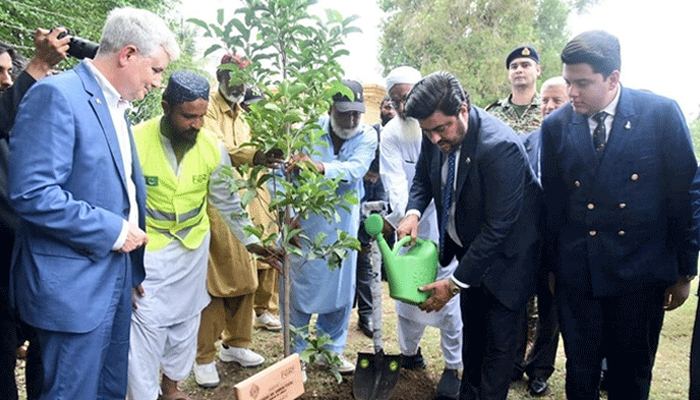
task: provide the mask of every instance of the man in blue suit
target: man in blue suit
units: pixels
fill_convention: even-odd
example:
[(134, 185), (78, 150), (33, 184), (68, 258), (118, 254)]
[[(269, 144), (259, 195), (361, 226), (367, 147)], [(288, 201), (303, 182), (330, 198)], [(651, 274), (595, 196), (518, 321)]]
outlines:
[(441, 310), (453, 296), (460, 294), (461, 315), (464, 323), (462, 353), (464, 367), (459, 398), (463, 400), (505, 400), (508, 392), (517, 342), (518, 322), (528, 299), (534, 294), (535, 274), (535, 256), (540, 249), (539, 220), (540, 190), (528, 162), (524, 147), (514, 131), (504, 123), (481, 109), (470, 105), (469, 98), (456, 78), (448, 72), (441, 71), (431, 74), (416, 84), (408, 95), (405, 107), (407, 115), (418, 120), (423, 133), (423, 139), (404, 219), (396, 230), (399, 238), (406, 235), (417, 236), (419, 218), (434, 198), (436, 204), (440, 234), (440, 261), (443, 266), (457, 259), (459, 263), (453, 275), (419, 289), (433, 293), (419, 308), (429, 312)]
[(555, 294), (567, 359), (566, 391), (568, 399), (598, 399), (602, 354), (608, 359), (609, 399), (648, 399), (653, 364), (665, 310), (671, 310), (681, 305), (688, 296), (690, 281), (697, 271), (697, 249), (692, 232), (691, 204), (689, 191), (697, 166), (688, 129), (681, 111), (674, 101), (652, 94), (620, 87), (620, 47), (617, 38), (603, 31), (591, 31), (580, 34), (568, 43), (562, 52), (563, 72), (571, 102), (553, 113), (542, 124), (541, 168), (547, 226), (545, 256), (555, 275)]
[(36, 83), (21, 102), (10, 141), (9, 182), (10, 201), (20, 218), (11, 273), (11, 296), (22, 320), (36, 329), (44, 370), (42, 399), (124, 399), (126, 395), (127, 362), (132, 288), (144, 279), (143, 246), (148, 239), (144, 231), (144, 182), (125, 112), (129, 101), (142, 99), (150, 89), (160, 86), (163, 71), (170, 60), (177, 58), (179, 51), (173, 35), (161, 19), (148, 11), (119, 7), (108, 15), (98, 53), (93, 61), (87, 60), (71, 70)]

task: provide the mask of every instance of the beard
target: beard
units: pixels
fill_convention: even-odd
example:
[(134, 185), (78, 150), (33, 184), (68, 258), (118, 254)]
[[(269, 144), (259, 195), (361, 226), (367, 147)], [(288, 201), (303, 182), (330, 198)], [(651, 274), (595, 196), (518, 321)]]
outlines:
[(164, 115), (166, 116), (162, 119), (167, 135), (165, 135), (170, 141), (173, 147), (183, 146), (190, 149), (196, 142), (200, 129), (181, 129), (175, 126), (172, 121), (170, 115)]
[(245, 96), (245, 91), (238, 96), (236, 96), (232, 93), (231, 93), (225, 88), (223, 83), (220, 82), (218, 88), (219, 92), (223, 98), (227, 101), (232, 104), (240, 104), (243, 100)]
[(386, 114), (382, 114), (380, 115), (381, 121), (381, 125), (383, 126), (387, 124), (394, 116), (392, 115)]
[(354, 136), (360, 131), (360, 127), (362, 123), (363, 116), (361, 115), (356, 126), (352, 128), (341, 128), (331, 114), (330, 123), (333, 133), (341, 139), (346, 140)]

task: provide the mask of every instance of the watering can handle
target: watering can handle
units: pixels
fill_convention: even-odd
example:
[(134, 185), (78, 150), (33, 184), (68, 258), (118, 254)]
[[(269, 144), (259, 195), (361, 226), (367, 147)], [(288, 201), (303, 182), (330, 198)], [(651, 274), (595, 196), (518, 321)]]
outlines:
[[(398, 255), (398, 252), (411, 241), (411, 236), (406, 235), (408, 236), (403, 237), (400, 241), (395, 244), (393, 250), (392, 250), (395, 255)], [(416, 238), (416, 244), (420, 244), (424, 242), (424, 240), (420, 238)]]

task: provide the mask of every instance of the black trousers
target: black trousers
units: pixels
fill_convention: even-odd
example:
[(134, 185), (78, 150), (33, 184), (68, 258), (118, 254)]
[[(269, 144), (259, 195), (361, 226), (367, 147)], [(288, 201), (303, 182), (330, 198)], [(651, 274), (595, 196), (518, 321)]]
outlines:
[(700, 400), (700, 304), (698, 304), (694, 325), (691, 345), (690, 360), (690, 379), (689, 400)]
[(518, 376), (524, 373), (531, 379), (540, 378), (546, 381), (553, 374), (559, 338), (559, 326), (554, 297), (550, 290), (548, 276), (538, 282), (536, 301), (538, 318), (535, 333), (535, 341), (530, 353), (526, 356), (527, 335), (529, 328), (528, 313), (523, 313), (520, 324), (522, 331), (519, 337), (519, 342), (516, 354), (516, 361), (514, 375)]
[(18, 396), (15, 378), (16, 352), (18, 346), (26, 340), (30, 342), (27, 354), (25, 372), (27, 395), (28, 400), (39, 399), (42, 381), (42, 365), (40, 361), (40, 355), (39, 346), (34, 329), (15, 318), (9, 306), (8, 287), (0, 287), (1, 298), (0, 311), (0, 353), (0, 399), (17, 400)]
[(471, 287), (461, 292), (461, 307), (462, 319), (464, 323), (462, 356), (464, 365), (460, 393), (460, 400), (505, 400), (508, 393), (517, 343), (516, 336), (518, 331), (517, 326), (521, 313), (521, 309), (515, 310), (508, 309), (483, 287)]
[(358, 309), (358, 316), (367, 321), (372, 321), (372, 316), (373, 308), (371, 292), (372, 283), (375, 278), (373, 272), (370, 258), (371, 254), (371, 250), (368, 249), (369, 245), (363, 245), (357, 256), (356, 285), (356, 301)]
[(664, 315), (663, 306), (663, 294), (666, 288), (653, 286), (638, 290), (624, 296), (594, 298), (579, 281), (562, 279), (558, 276), (556, 282), (556, 298), (559, 315), (559, 321), (565, 346), (567, 361), (566, 393), (569, 400), (598, 400), (602, 356), (607, 356), (608, 368), (605, 378), (609, 380), (608, 400), (648, 400), (653, 366)]

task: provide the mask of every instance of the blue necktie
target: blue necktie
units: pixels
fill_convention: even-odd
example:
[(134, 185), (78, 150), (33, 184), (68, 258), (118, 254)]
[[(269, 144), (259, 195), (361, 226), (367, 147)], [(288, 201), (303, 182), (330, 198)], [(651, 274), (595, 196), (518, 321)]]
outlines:
[(444, 251), (444, 245), (447, 232), (447, 226), (451, 210), (453, 189), (455, 177), (455, 152), (453, 152), (448, 155), (448, 166), (447, 175), (443, 191), (443, 196), (442, 211), (440, 229), (440, 245), (439, 248), (441, 256)]

